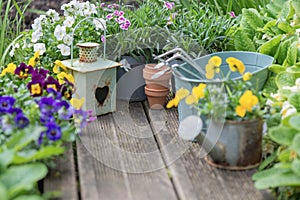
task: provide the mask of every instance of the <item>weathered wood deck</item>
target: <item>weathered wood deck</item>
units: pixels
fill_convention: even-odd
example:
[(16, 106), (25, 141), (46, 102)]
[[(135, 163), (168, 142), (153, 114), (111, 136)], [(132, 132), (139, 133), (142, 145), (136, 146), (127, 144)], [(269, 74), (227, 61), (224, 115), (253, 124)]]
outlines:
[[(254, 188), (251, 176), (256, 170), (238, 171), (228, 171), (214, 168), (207, 164), (200, 154), (200, 146), (196, 144), (185, 143), (179, 139), (177, 134), (178, 118), (176, 109), (166, 110), (159, 112), (149, 111), (148, 102), (138, 102), (134, 103), (118, 102), (116, 113), (101, 116), (95, 121), (89, 124), (80, 139), (74, 144), (68, 144), (68, 150), (64, 156), (58, 159), (56, 169), (51, 170), (44, 183), (44, 191), (58, 190), (62, 192), (60, 199), (67, 200), (128, 200), (152, 200), (156, 199), (177, 200), (250, 200), (273, 199), (267, 191), (259, 191)], [(183, 147), (189, 147), (181, 152), (177, 150)]]

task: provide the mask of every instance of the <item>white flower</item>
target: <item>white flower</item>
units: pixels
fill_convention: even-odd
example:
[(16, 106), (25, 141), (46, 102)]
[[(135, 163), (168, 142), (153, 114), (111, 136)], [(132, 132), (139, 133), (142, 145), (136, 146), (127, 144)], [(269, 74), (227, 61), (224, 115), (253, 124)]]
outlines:
[(57, 40), (59, 41), (63, 39), (63, 38), (66, 34), (66, 26), (57, 25), (55, 29), (54, 34)]
[(43, 55), (45, 53), (46, 49), (45, 44), (43, 43), (36, 43), (36, 45), (35, 43), (33, 47), (34, 51), (35, 52), (39, 51), (39, 55)]
[(60, 17), (59, 19), (59, 14), (54, 10), (53, 9), (49, 9), (46, 13), (48, 16), (53, 17), (51, 18), (55, 21), (59, 21)]
[(286, 100), (283, 104), (282, 108), (280, 112), (282, 114), (282, 118), (285, 118), (293, 114), (297, 113), (297, 109), (291, 104), (287, 101)]
[(95, 4), (90, 4), (90, 10), (92, 14), (97, 14), (97, 12)]
[(72, 43), (72, 38), (70, 34), (66, 34), (63, 39), (64, 44), (67, 44), (65, 45), (70, 46)]
[(75, 21), (74, 17), (70, 16), (67, 16), (65, 21), (62, 23), (67, 27), (72, 27), (72, 25), (73, 25)]
[(64, 44), (60, 44), (57, 46), (60, 50), (62, 55), (65, 56), (69, 56), (70, 54), (70, 47)]
[(13, 57), (14, 55), (14, 53), (15, 49), (13, 47), (9, 53), (10, 57)]
[(100, 30), (106, 30), (106, 22), (103, 18), (99, 18), (97, 19), (93, 19), (93, 22), (96, 28), (96, 30), (102, 29)]
[(43, 32), (42, 34), (41, 30), (36, 30), (38, 31), (34, 31), (32, 34), (32, 39), (30, 40), (34, 43), (35, 43), (39, 40), (42, 35), (43, 37)]

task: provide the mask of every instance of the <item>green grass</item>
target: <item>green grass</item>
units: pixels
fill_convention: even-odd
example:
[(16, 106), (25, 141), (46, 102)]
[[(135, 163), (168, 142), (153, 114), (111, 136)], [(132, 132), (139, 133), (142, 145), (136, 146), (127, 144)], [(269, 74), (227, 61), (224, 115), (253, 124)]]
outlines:
[[(3, 67), (4, 64), (11, 61), (11, 59), (8, 54), (10, 47), (11, 49), (12, 43), (16, 37), (20, 35), (23, 28), (24, 16), (24, 14), (27, 8), (31, 2), (33, 0), (28, 0), (21, 3), (16, 1), (17, 0), (7, 0), (6, 2), (2, 1), (0, 1), (0, 9), (1, 9), (3, 13), (0, 17), (0, 54), (1, 58), (0, 63), (0, 67)], [(16, 11), (16, 15), (12, 17), (10, 14), (13, 10), (14, 8)]]

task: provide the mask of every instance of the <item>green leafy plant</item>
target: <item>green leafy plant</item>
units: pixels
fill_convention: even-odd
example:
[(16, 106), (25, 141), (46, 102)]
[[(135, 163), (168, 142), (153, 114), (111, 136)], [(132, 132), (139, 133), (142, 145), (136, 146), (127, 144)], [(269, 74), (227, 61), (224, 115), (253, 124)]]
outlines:
[(300, 27), (299, 20), (299, 15), (300, 3), (296, 1), (274, 0), (264, 8), (257, 10), (252, 8), (248, 9), (243, 9), (240, 24), (235, 31), (233, 38), (233, 45), (236, 50), (255, 51), (275, 57), (273, 62), (285, 66), (286, 67), (294, 65), (298, 61), (298, 48), (297, 48), (299, 33), (298, 28)]
[[(3, 67), (4, 64), (9, 62), (12, 61), (11, 57), (9, 56), (9, 52), (10, 50), (15, 48), (14, 43), (14, 39), (21, 34), (23, 27), (24, 14), (31, 2), (31, 0), (22, 3), (18, 2), (15, 0), (9, 0), (7, 1), (1, 1), (0, 4), (0, 9), (3, 13), (0, 17), (0, 55), (1, 55), (0, 60), (0, 67)], [(16, 13), (12, 17), (12, 12), (14, 9)]]

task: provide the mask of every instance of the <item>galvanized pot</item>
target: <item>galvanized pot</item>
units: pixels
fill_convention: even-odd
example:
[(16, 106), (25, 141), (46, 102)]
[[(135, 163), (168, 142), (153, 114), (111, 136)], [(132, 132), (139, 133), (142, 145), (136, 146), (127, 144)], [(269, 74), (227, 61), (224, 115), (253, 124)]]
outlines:
[[(210, 152), (208, 153), (209, 157), (206, 157), (207, 162), (212, 165), (216, 167), (225, 168), (235, 170), (239, 170), (253, 168), (257, 166), (261, 162), (262, 148), (263, 119), (252, 119), (254, 120), (238, 121), (233, 121), (227, 120), (225, 123), (219, 139), (217, 141)], [(197, 137), (198, 142), (202, 142), (206, 135), (201, 135)], [(213, 121), (210, 123), (218, 123)]]

